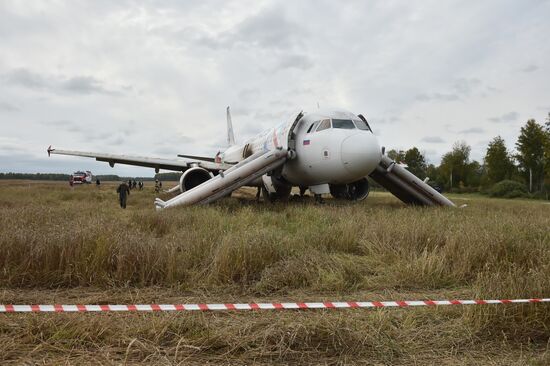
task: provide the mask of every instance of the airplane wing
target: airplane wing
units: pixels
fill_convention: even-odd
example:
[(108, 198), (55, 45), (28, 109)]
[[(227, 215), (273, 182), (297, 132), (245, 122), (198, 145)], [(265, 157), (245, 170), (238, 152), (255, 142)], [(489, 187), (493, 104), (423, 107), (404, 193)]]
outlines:
[(116, 164), (121, 164), (139, 166), (154, 168), (157, 173), (161, 169), (175, 171), (184, 171), (193, 166), (198, 166), (210, 171), (218, 172), (220, 170), (225, 170), (231, 167), (232, 165), (224, 163), (218, 163), (211, 161), (196, 159), (180, 158), (176, 159), (172, 159), (145, 157), (88, 152), (65, 150), (55, 149), (50, 146), (47, 150), (49, 156), (52, 154), (76, 156), (94, 158), (98, 161), (107, 162), (112, 168)]

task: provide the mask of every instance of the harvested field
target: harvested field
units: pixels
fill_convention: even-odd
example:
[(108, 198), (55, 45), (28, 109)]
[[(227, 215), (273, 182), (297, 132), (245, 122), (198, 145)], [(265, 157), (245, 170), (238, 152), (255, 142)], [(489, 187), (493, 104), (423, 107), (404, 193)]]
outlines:
[[(326, 205), (314, 205), (311, 198), (282, 204), (254, 203), (254, 190), (242, 190), (232, 197), (206, 207), (177, 208), (156, 213), (153, 204), (155, 195), (151, 186), (131, 193), (127, 210), (119, 209), (114, 184), (69, 188), (67, 183), (0, 181), (0, 302), (21, 304), (245, 302), (398, 300), (550, 297), (550, 205), (539, 202), (486, 199), (481, 197), (451, 197), (458, 204), (468, 203), (466, 209), (408, 208), (386, 193), (375, 193), (362, 203), (328, 200)], [(550, 306), (546, 304), (405, 309), (218, 313), (90, 314), (0, 314), (0, 363), (70, 364), (99, 363), (201, 364), (208, 363), (243, 364), (453, 364), (522, 364), (543, 365), (550, 363)]]

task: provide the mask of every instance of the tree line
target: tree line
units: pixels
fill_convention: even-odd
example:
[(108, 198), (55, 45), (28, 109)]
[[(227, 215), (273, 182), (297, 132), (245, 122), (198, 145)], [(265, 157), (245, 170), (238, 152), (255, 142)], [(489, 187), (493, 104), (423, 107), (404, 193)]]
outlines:
[(483, 161), (479, 162), (470, 158), (471, 148), (465, 141), (459, 141), (454, 144), (452, 150), (444, 154), (439, 165), (428, 164), (424, 156), (416, 146), (405, 151), (390, 150), (387, 155), (397, 162), (406, 164), (409, 171), (421, 178), (428, 177), (432, 185), (443, 190), (460, 193), (475, 192), (487, 193), (495, 196), (548, 198), (550, 190), (550, 112), (544, 124), (539, 123), (533, 119), (529, 119), (521, 129), (515, 145), (515, 151), (510, 151), (506, 146), (504, 139), (500, 136), (494, 137), (487, 147)]

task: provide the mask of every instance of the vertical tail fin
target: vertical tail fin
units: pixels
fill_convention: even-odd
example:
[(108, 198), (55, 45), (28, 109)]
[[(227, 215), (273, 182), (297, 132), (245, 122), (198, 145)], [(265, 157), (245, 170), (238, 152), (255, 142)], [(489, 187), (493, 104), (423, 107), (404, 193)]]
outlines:
[(226, 111), (227, 113), (227, 140), (228, 146), (230, 146), (235, 145), (235, 141), (232, 123), (231, 115), (230, 111), (230, 107), (228, 106)]

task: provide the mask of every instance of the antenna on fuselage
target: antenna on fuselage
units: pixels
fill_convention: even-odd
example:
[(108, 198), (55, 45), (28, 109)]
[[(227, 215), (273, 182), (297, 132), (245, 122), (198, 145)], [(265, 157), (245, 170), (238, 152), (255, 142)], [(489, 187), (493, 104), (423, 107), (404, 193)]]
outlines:
[(228, 146), (232, 146), (235, 145), (235, 141), (232, 123), (231, 115), (230, 111), (230, 107), (228, 106), (226, 110), (227, 122), (227, 140)]

